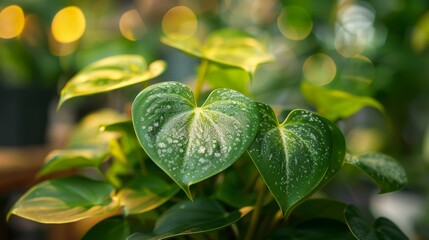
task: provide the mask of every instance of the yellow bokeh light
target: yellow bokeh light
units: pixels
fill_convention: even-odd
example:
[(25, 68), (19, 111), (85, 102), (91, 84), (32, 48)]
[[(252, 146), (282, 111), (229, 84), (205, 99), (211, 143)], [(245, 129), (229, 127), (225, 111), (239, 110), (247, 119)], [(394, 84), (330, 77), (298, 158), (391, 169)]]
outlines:
[(24, 28), (25, 22), (25, 17), (22, 8), (16, 5), (10, 5), (0, 11), (0, 38), (8, 39), (13, 38), (19, 36)]
[(311, 32), (313, 27), (313, 22), (310, 14), (303, 8), (296, 6), (285, 6), (277, 19), (277, 25), (281, 33), (287, 38), (293, 40), (302, 40), (306, 38)]
[(333, 59), (325, 54), (319, 53), (313, 55), (306, 59), (303, 66), (303, 73), (305, 80), (311, 83), (316, 85), (321, 86), (328, 84), (333, 80), (336, 74), (336, 65)]
[(163, 16), (162, 25), (163, 32), (169, 37), (179, 39), (185, 39), (190, 37), (194, 35), (197, 30), (198, 24), (197, 18), (194, 12), (190, 9), (184, 6), (178, 6), (172, 8)]
[(83, 33), (85, 32), (86, 24), (85, 17), (82, 11), (78, 7), (74, 6), (70, 6), (60, 10), (55, 16), (52, 22), (51, 30), (54, 37), (56, 41), (63, 43), (68, 43), (73, 42), (77, 40), (82, 37)]
[(136, 41), (138, 38), (138, 33), (143, 31), (144, 29), (144, 23), (137, 10), (133, 9), (126, 12), (122, 15), (119, 21), (119, 28), (122, 35), (126, 38), (132, 41)]

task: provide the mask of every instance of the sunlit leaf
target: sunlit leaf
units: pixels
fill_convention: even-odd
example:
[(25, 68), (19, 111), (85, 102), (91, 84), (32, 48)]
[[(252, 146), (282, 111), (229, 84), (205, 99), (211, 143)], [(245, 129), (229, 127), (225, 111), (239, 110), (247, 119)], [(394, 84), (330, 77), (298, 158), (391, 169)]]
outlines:
[(230, 67), (213, 63), (209, 63), (207, 71), (205, 76), (205, 80), (214, 88), (227, 88), (235, 90), (240, 92), (246, 95), (250, 94), (249, 90), (250, 80), (249, 74), (242, 69), (234, 67)]
[(75, 97), (95, 94), (121, 88), (142, 82), (158, 76), (165, 70), (166, 64), (164, 61), (159, 60), (152, 63), (148, 66), (144, 58), (138, 55), (117, 55), (115, 56), (107, 57), (91, 64), (79, 72), (71, 79), (69, 81), (62, 90), (58, 105), (58, 109), (68, 100)]
[(149, 211), (159, 206), (168, 200), (178, 192), (179, 190), (178, 186), (174, 184), (172, 185), (167, 183), (162, 179), (158, 177), (152, 176), (141, 176), (128, 183), (118, 194), (121, 200), (121, 204), (123, 208), (125, 215), (136, 214), (144, 212)]
[(338, 163), (344, 159), (344, 150), (333, 146), (337, 142), (333, 138), (332, 128), (335, 128), (332, 123), (321, 117), (308, 111), (302, 110), (293, 110), (282, 124), (279, 123), (273, 110), (267, 105), (260, 103), (259, 106), (261, 117), (260, 129), (253, 143), (249, 148), (249, 153), (252, 159), (268, 187), (281, 208), (284, 215), (287, 215), (294, 206), (311, 195), (319, 187), (327, 173), (328, 170), (336, 170)]
[(102, 162), (106, 159), (109, 154), (109, 150), (101, 145), (102, 146), (90, 146), (79, 148), (74, 148), (59, 150), (54, 150), (46, 157), (45, 162), (38, 174), (38, 178), (52, 173), (75, 168), (94, 167), (99, 167)]
[(136, 240), (163, 239), (183, 235), (201, 233), (215, 230), (229, 226), (240, 219), (253, 209), (250, 207), (245, 207), (235, 211), (229, 212), (225, 211), (219, 203), (213, 200), (205, 199), (195, 199), (195, 201), (185, 201), (175, 205), (162, 214), (158, 220), (152, 233), (135, 233), (128, 238), (128, 240)]
[(398, 240), (407, 240), (409, 239), (394, 223), (387, 219), (382, 217), (378, 218), (373, 224), (369, 222), (367, 218), (363, 215), (359, 209), (352, 205), (348, 205), (346, 208), (344, 213), (347, 224), (350, 230), (353, 234), (358, 240), (387, 240), (391, 239)]
[(210, 34), (202, 45), (199, 41), (193, 38), (183, 40), (164, 37), (160, 41), (172, 47), (199, 58), (207, 59), (207, 60), (230, 66), (238, 67), (249, 73), (253, 74), (258, 65), (267, 62), (273, 61), (273, 56), (268, 51), (266, 47), (252, 36), (244, 32), (233, 29), (221, 29)]
[(357, 96), (349, 94), (349, 93), (337, 90), (331, 90), (316, 86), (306, 82), (303, 82), (301, 88), (302, 93), (309, 103), (315, 107), (320, 114), (327, 118), (331, 120), (337, 120), (341, 118), (346, 118), (352, 115), (363, 108), (368, 106), (373, 107), (377, 109), (382, 112), (384, 112), (384, 108), (379, 102), (372, 98), (363, 96)]
[(112, 139), (116, 139), (120, 136), (116, 133), (108, 132), (101, 132), (100, 127), (105, 125), (123, 121), (126, 117), (111, 109), (101, 109), (87, 115), (82, 119), (74, 130), (68, 142), (68, 147), (77, 147), (99, 145), (97, 146), (105, 145), (106, 148), (110, 140)]
[(136, 98), (132, 106), (133, 120), (137, 136), (146, 152), (157, 165), (165, 172), (187, 193), (188, 197), (192, 198), (189, 187), (193, 184), (206, 179), (222, 171), (234, 163), (246, 150), (253, 140), (258, 128), (259, 117), (257, 108), (251, 100), (236, 91), (225, 89), (217, 89), (213, 91), (201, 107), (197, 107), (192, 90), (184, 84), (176, 82), (165, 82), (145, 88)]
[(8, 214), (8, 218), (13, 214), (24, 218), (43, 223), (65, 223), (72, 222), (91, 217), (103, 215), (119, 210), (119, 203), (116, 199), (111, 197), (114, 188), (109, 184), (102, 181), (98, 181), (78, 176), (72, 176), (63, 178), (50, 180), (45, 181), (34, 186), (30, 189), (13, 205)]
[(95, 225), (82, 237), (82, 240), (92, 240), (96, 239), (111, 240), (126, 240), (129, 235), (131, 235), (131, 227), (129, 222), (123, 217), (113, 217), (103, 220)]
[(393, 158), (389, 156), (379, 153), (366, 153), (358, 155), (348, 155), (345, 162), (358, 168), (368, 175), (378, 185), (380, 189), (380, 193), (384, 193), (401, 190), (407, 183), (407, 177), (404, 168)]

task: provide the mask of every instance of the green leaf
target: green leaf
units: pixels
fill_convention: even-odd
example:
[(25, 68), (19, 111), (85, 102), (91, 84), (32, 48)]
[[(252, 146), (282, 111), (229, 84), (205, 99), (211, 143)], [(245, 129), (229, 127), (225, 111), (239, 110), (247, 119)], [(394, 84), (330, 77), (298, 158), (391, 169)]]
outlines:
[(337, 221), (344, 222), (344, 211), (346, 204), (341, 202), (329, 199), (322, 199), (310, 199), (304, 202), (298, 206), (293, 210), (292, 215), (295, 224), (299, 224), (303, 222), (308, 221), (312, 219), (321, 219), (319, 218), (328, 219), (332, 219)]
[(176, 184), (172, 185), (167, 183), (162, 179), (158, 177), (154, 176), (140, 176), (134, 180), (130, 182), (118, 193), (123, 209), (125, 215), (136, 214), (146, 212), (151, 210), (161, 205), (172, 197), (178, 192), (179, 189)]
[(227, 88), (235, 90), (240, 92), (246, 95), (250, 95), (249, 87), (250, 83), (250, 78), (249, 74), (242, 69), (234, 67), (230, 67), (214, 63), (209, 63), (206, 75), (205, 76), (205, 80), (214, 88)]
[(346, 163), (354, 166), (358, 168), (368, 175), (378, 185), (380, 189), (380, 193), (385, 193), (390, 192), (397, 191), (403, 188), (407, 183), (407, 177), (404, 168), (393, 158), (389, 156), (379, 153), (375, 153), (371, 152), (358, 155), (348, 155), (346, 159)]
[(138, 55), (117, 55), (115, 56), (107, 57), (91, 64), (76, 74), (64, 87), (61, 92), (60, 99), (58, 105), (58, 109), (68, 100), (75, 97), (95, 94), (121, 88), (139, 83), (156, 77), (162, 73), (165, 69), (166, 65), (165, 61), (158, 60), (152, 63), (148, 67), (144, 58)]
[(372, 226), (367, 219), (361, 212), (358, 208), (352, 205), (348, 205), (345, 210), (344, 215), (348, 226), (350, 230), (357, 239), (362, 240), (388, 240), (392, 239), (399, 240), (405, 240), (409, 239), (395, 224), (388, 219), (382, 217), (377, 219)]
[(226, 65), (240, 68), (249, 73), (253, 74), (258, 65), (267, 62), (273, 61), (273, 56), (268, 52), (267, 48), (252, 36), (244, 32), (233, 29), (221, 29), (210, 34), (203, 45), (194, 38), (183, 40), (166, 37), (161, 38), (161, 41), (167, 45), (199, 58), (207, 59), (207, 60)]
[(346, 92), (341, 91), (337, 90), (333, 90), (327, 89), (313, 85), (307, 82), (303, 82), (301, 86), (301, 90), (303, 95), (311, 105), (313, 105), (321, 115), (333, 121), (342, 118), (346, 118), (352, 115), (364, 107), (368, 106), (373, 107), (384, 113), (384, 109), (382, 105), (377, 101), (371, 97), (359, 96), (352, 95)]
[(46, 157), (45, 162), (37, 176), (40, 177), (53, 173), (65, 170), (76, 168), (93, 167), (97, 167), (108, 157), (109, 153), (108, 149), (103, 147), (103, 145), (99, 146), (90, 146), (78, 148), (74, 148), (59, 150), (54, 150)]
[(73, 176), (45, 181), (34, 186), (29, 190), (13, 205), (8, 214), (8, 218), (13, 214), (24, 218), (43, 223), (64, 223), (73, 222), (90, 217), (104, 215), (119, 210), (119, 204), (116, 198), (112, 198), (111, 195), (114, 189), (110, 184), (102, 181), (98, 181), (78, 176)]
[(343, 166), (346, 154), (346, 144), (344, 136), (339, 128), (333, 123), (327, 119), (321, 118), (321, 120), (325, 122), (330, 129), (330, 132), (332, 136), (332, 153), (330, 165), (323, 179), (320, 183), (317, 188), (320, 188), (327, 184)]
[(136, 240), (163, 239), (183, 235), (201, 233), (216, 230), (231, 225), (240, 219), (253, 209), (250, 207), (245, 207), (232, 212), (226, 212), (220, 204), (214, 200), (204, 199), (195, 199), (195, 201), (185, 201), (175, 205), (162, 214), (158, 220), (152, 233), (145, 234), (143, 233), (133, 233), (127, 240)]
[(174, 82), (167, 82), (150, 86), (142, 91), (136, 98), (132, 105), (133, 121), (139, 141), (146, 152), (154, 162), (176, 182), (186, 193), (188, 197), (192, 199), (189, 187), (193, 184), (204, 180), (222, 171), (234, 163), (246, 150), (253, 140), (258, 128), (259, 118), (258, 111), (253, 101), (236, 91), (225, 89), (217, 89), (212, 92), (201, 107), (197, 107), (191, 89), (182, 83)]
[(282, 124), (279, 124), (276, 116), (273, 110), (267, 105), (260, 103), (259, 108), (261, 116), (261, 122), (259, 130), (254, 142), (249, 148), (249, 153), (259, 172), (282, 210), (283, 214), (287, 215), (294, 206), (311, 195), (323, 182), (325, 176), (329, 176), (328, 170), (335, 170), (337, 165), (345, 156), (340, 153), (346, 150), (333, 145), (337, 142), (333, 137), (332, 128), (335, 128), (334, 124), (319, 116), (308, 111), (302, 110), (295, 110), (290, 113)]
[(111, 240), (126, 240), (129, 235), (131, 235), (131, 228), (130, 224), (127, 220), (122, 217), (110, 217), (112, 218), (105, 219), (98, 223), (89, 230), (82, 238), (82, 240), (92, 240), (96, 239)]
[(215, 198), (220, 200), (233, 207), (238, 208), (242, 207), (247, 206), (255, 205), (256, 201), (256, 196), (249, 193), (244, 192), (243, 189), (244, 182), (239, 180), (238, 176), (236, 171), (230, 171), (225, 174), (223, 182), (219, 186), (216, 191), (214, 195)]
[(302, 223), (297, 226), (293, 228), (282, 228), (277, 230), (266, 239), (268, 240), (308, 240), (356, 240), (356, 239), (349, 230), (344, 222), (328, 218), (316, 218)]

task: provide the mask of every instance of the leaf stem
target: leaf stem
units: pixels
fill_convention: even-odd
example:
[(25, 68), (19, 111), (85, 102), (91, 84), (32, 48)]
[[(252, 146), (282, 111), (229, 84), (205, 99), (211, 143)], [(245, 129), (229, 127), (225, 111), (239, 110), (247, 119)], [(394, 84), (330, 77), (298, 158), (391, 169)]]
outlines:
[(198, 104), (199, 95), (200, 96), (206, 73), (207, 73), (208, 65), (208, 60), (203, 58), (199, 69), (198, 72), (195, 88), (195, 100)]
[(254, 210), (253, 211), (248, 229), (246, 235), (244, 239), (249, 240), (253, 239), (256, 228), (258, 223), (262, 208), (267, 189), (264, 185), (263, 181), (259, 177), (257, 184), (259, 188), (259, 192)]

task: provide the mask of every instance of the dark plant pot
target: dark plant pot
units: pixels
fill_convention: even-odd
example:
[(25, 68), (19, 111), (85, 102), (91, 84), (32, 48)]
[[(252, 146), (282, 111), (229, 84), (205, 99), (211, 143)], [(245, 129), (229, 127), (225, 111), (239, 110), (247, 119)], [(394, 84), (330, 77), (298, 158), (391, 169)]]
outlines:
[(20, 88), (0, 88), (0, 146), (18, 146), (41, 145), (45, 143), (45, 135), (47, 127), (48, 113), (48, 109), (53, 95), (51, 90), (36, 87)]

